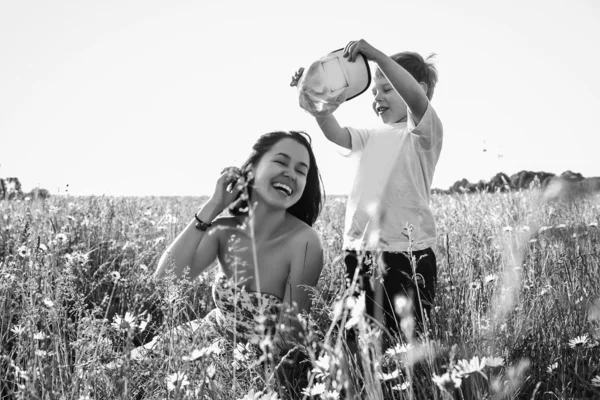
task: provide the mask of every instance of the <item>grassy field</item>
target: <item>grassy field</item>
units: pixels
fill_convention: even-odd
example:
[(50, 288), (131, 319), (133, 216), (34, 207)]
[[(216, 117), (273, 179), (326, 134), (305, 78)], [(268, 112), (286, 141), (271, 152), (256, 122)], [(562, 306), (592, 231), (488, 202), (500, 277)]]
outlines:
[[(305, 332), (297, 344), (308, 360), (292, 366), (287, 360), (299, 357), (298, 351), (281, 360), (273, 357), (269, 339), (248, 346), (223, 340), (212, 344), (172, 341), (161, 356), (139, 362), (128, 359), (129, 349), (148, 341), (156, 333), (205, 315), (211, 308), (210, 273), (192, 282), (153, 281), (152, 274), (159, 256), (203, 202), (197, 198), (166, 198), (54, 197), (44, 202), (26, 201), (0, 202), (0, 383), (2, 399), (132, 399), (136, 398), (177, 399), (283, 399), (297, 397), (324, 399), (348, 398), (365, 383), (362, 398), (433, 399), (487, 399), (522, 398), (551, 399), (600, 398), (600, 199), (596, 197), (569, 202), (545, 202), (537, 190), (496, 194), (436, 195), (432, 199), (440, 236), (436, 250), (439, 278), (430, 334), (426, 337), (411, 338), (387, 348), (379, 349), (380, 333), (364, 321), (361, 308), (347, 294), (341, 253), (344, 199), (330, 196), (317, 225), (325, 247), (326, 264), (314, 296), (312, 315), (303, 317)], [(351, 325), (360, 332), (360, 366), (351, 363), (338, 326)], [(286, 387), (277, 383), (283, 370), (293, 382)], [(308, 385), (297, 382), (304, 369)]]

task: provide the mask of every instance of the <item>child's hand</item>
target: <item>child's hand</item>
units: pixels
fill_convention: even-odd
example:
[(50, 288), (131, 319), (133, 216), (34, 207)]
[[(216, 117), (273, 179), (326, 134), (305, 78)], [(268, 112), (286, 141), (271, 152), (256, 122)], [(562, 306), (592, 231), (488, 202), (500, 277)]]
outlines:
[(299, 68), (299, 69), (292, 78), (292, 80), (290, 84), (291, 87), (297, 86), (298, 83), (300, 79), (303, 74), (304, 70), (304, 68)]
[(349, 62), (355, 62), (356, 58), (359, 53), (363, 55), (367, 60), (373, 61), (377, 61), (378, 58), (382, 53), (367, 42), (363, 39), (356, 41), (352, 41), (347, 44), (344, 50), (343, 56), (348, 58)]

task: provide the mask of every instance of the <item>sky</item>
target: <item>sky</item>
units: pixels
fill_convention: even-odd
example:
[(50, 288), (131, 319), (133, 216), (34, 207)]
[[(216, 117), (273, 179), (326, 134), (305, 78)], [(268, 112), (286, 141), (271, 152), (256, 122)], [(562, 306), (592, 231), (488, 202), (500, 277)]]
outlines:
[[(347, 1), (180, 1), (82, 0), (27, 1), (0, 1), (0, 177), (19, 177), (25, 191), (40, 186), (55, 194), (135, 196), (160, 195), (210, 195), (222, 168), (243, 163), (257, 137), (273, 130), (304, 130), (310, 134), (327, 194), (346, 194), (352, 184), (352, 161), (341, 156), (336, 147), (324, 138), (313, 118), (298, 106), (298, 92), (288, 84), (295, 70), (354, 40), (364, 39), (388, 55), (409, 49), (425, 56), (435, 52), (439, 78), (432, 103), (444, 125), (444, 143), (432, 187), (446, 188), (459, 179), (488, 180), (499, 171), (510, 175), (525, 169), (559, 174), (569, 169), (587, 176), (600, 176), (598, 114), (600, 110), (600, 2), (595, 0), (529, 1)], [(335, 114), (342, 126), (373, 127), (380, 123), (371, 108), (372, 96), (369, 91), (339, 107)]]

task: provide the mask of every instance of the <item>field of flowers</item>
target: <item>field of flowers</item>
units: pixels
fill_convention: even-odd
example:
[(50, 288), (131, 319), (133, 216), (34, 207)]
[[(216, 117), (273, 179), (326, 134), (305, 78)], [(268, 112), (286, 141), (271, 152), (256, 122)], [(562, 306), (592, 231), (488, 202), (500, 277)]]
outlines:
[[(344, 199), (330, 196), (316, 226), (324, 242), (326, 263), (318, 287), (314, 290), (312, 314), (301, 318), (305, 328), (294, 350), (280, 359), (271, 349), (269, 337), (251, 345), (223, 340), (210, 343), (170, 342), (161, 355), (138, 362), (129, 358), (131, 349), (184, 322), (204, 316), (211, 309), (210, 272), (192, 282), (154, 281), (151, 276), (161, 253), (203, 203), (200, 198), (169, 198), (53, 197), (45, 201), (18, 200), (0, 202), (0, 399), (277, 399), (298, 398), (495, 399), (528, 398), (545, 399), (600, 398), (600, 197), (549, 203), (538, 190), (494, 194), (434, 195), (433, 200), (439, 235), (436, 251), (439, 278), (430, 331), (424, 337), (414, 338), (407, 323), (406, 340), (380, 349), (381, 334), (364, 320), (362, 308), (346, 291), (341, 245)], [(352, 362), (343, 335), (346, 326), (359, 331), (359, 362)]]

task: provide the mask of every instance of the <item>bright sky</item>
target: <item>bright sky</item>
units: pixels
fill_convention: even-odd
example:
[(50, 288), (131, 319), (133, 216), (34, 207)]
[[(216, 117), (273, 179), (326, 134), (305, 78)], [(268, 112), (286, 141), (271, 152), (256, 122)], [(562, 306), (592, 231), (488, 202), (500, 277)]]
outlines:
[[(561, 173), (568, 169), (590, 176), (600, 176), (598, 114), (600, 110), (600, 4), (597, 0), (531, 1), (346, 1), (175, 1), (104, 1), (0, 1), (0, 177), (18, 176), (26, 191), (38, 185), (55, 193), (86, 194), (129, 195), (210, 195), (222, 167), (242, 164), (258, 135), (275, 130), (307, 130), (311, 135), (327, 193), (346, 193), (351, 183), (350, 165), (322, 135), (312, 117), (299, 108), (296, 89), (288, 87), (292, 72), (353, 40), (363, 38), (388, 54), (410, 49), (425, 55), (436, 52), (440, 79), (432, 102), (444, 124), (444, 145), (432, 186), (445, 189), (460, 178), (487, 180), (499, 171), (511, 174), (526, 169)], [(343, 126), (370, 127), (379, 123), (371, 108), (372, 95), (368, 92), (341, 106), (336, 115)]]

